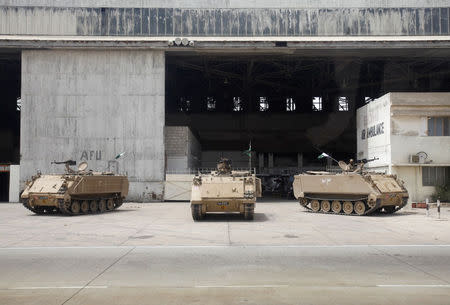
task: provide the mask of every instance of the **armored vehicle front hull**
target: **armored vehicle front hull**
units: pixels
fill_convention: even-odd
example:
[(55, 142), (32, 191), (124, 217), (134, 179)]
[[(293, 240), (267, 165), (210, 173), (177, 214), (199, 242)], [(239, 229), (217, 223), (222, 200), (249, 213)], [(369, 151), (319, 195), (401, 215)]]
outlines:
[(69, 215), (83, 214), (103, 212), (115, 209), (121, 206), (128, 193), (128, 179), (124, 176), (117, 176), (110, 174), (94, 173), (87, 175), (68, 174), (64, 175), (40, 175), (33, 177), (32, 181), (27, 184), (27, 186), (21, 195), (21, 200), (24, 206), (30, 210), (38, 214), (49, 213), (61, 213)]
[(253, 220), (256, 198), (261, 196), (261, 181), (252, 174), (245, 172), (233, 172), (228, 175), (220, 175), (212, 174), (194, 178), (191, 196), (191, 210), (193, 219), (197, 221), (203, 219), (207, 213), (240, 213), (246, 220)]
[(299, 201), (302, 206), (314, 212), (342, 214), (367, 215), (377, 211), (383, 211), (387, 213), (393, 213), (406, 205), (408, 200), (408, 193), (401, 182), (395, 175), (345, 173), (339, 174), (321, 173), (319, 174), (303, 174), (295, 176), (293, 184), (294, 195)]

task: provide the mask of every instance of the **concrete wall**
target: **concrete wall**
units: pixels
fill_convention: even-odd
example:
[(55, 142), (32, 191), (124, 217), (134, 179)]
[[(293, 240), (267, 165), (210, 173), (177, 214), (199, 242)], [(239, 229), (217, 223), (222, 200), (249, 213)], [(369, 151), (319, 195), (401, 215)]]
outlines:
[(199, 141), (188, 126), (165, 126), (165, 136), (166, 156), (167, 162), (166, 167), (169, 172), (172, 171), (182, 170), (198, 168), (200, 166), (201, 152), (201, 145)]
[(426, 198), (429, 198), (431, 201), (431, 195), (434, 193), (435, 189), (433, 186), (422, 186), (422, 171), (423, 167), (419, 166), (404, 166), (400, 167), (394, 166), (391, 168), (392, 174), (396, 174), (405, 182), (405, 186), (409, 193), (410, 198), (409, 199), (410, 202), (425, 202)]
[(214, 1), (197, 1), (199, 6), (183, 5), (183, 1), (163, 2), (157, 7), (149, 1), (135, 2), (135, 6), (124, 5), (115, 1), (117, 8), (110, 5), (99, 7), (91, 1), (86, 1), (81, 5), (66, 5), (59, 1), (47, 1), (44, 7), (33, 4), (18, 6), (13, 2), (3, 1), (0, 11), (0, 34), (31, 35), (52, 35), (109, 36), (171, 36), (176, 35), (199, 36), (361, 36), (394, 35), (405, 36), (428, 35), (449, 35), (449, 2), (441, 1), (393, 1), (397, 6), (384, 2), (375, 1), (372, 6), (367, 6), (368, 2), (361, 4), (355, 1), (346, 6), (337, 1), (322, 1), (323, 5), (303, 5), (298, 1), (290, 1), (288, 6), (280, 6), (278, 1), (266, 1), (261, 4), (254, 1), (246, 1), (247, 7), (237, 1), (223, 5), (214, 6)]
[[(162, 198), (164, 174), (164, 141), (163, 137), (164, 113), (165, 56), (163, 52), (149, 51), (108, 51), (33, 50), (22, 52), (22, 86), (21, 137), (21, 171), (20, 178), (22, 183), (39, 169), (43, 172), (62, 172), (64, 167), (49, 164), (51, 161), (73, 159), (79, 161), (88, 160), (91, 169), (104, 170), (117, 166), (119, 172), (128, 174), (130, 181), (129, 200), (144, 201)], [(125, 151), (126, 155), (116, 163), (111, 161), (119, 153)]]
[(391, 115), (391, 136), (392, 158), (391, 162), (393, 165), (400, 164), (404, 164), (409, 162), (409, 155), (423, 151), (428, 154), (428, 161), (432, 160), (432, 164), (438, 164), (450, 165), (450, 136), (427, 136), (427, 120), (429, 116), (450, 116), (450, 93), (390, 93)]
[(390, 127), (390, 106), (389, 93), (372, 102), (358, 109), (357, 110), (357, 131), (356, 135), (357, 139), (357, 157), (359, 160), (364, 158), (369, 159), (376, 158), (380, 159), (367, 164), (371, 167), (385, 168), (391, 164), (391, 150)]
[(425, 7), (430, 8), (444, 6), (448, 6), (448, 0), (392, 0), (388, 1), (384, 0), (275, 0), (226, 0), (145, 0), (79, 0), (75, 1), (55, 0), (0, 0), (0, 6), (23, 6), (56, 7), (120, 7), (129, 8), (142, 6), (147, 7), (190, 8), (253, 8), (257, 7), (262, 8), (346, 8), (362, 7), (371, 8), (418, 7)]
[[(396, 174), (404, 181), (410, 195), (410, 201), (414, 202), (423, 201), (431, 196), (434, 191), (434, 187), (422, 185), (422, 172), (424, 166), (450, 166), (450, 136), (427, 136), (427, 121), (429, 116), (450, 116), (450, 93), (388, 93), (387, 94), (357, 110), (357, 143), (358, 159), (378, 157), (379, 161), (371, 162), (366, 166), (373, 170), (378, 170)], [(422, 151), (428, 154), (427, 164), (409, 164), (409, 156)], [(383, 122), (383, 132), (369, 137), (367, 130)]]

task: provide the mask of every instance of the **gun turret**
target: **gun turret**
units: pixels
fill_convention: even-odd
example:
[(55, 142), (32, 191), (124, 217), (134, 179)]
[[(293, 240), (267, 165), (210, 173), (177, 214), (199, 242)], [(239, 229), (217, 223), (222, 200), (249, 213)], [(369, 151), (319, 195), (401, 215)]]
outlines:
[(224, 158), (220, 158), (222, 159), (218, 161), (217, 166), (218, 174), (231, 174), (231, 160)]
[(51, 164), (65, 164), (66, 170), (69, 173), (74, 173), (76, 172), (69, 167), (72, 166), (76, 165), (76, 161), (72, 160), (68, 160), (66, 161), (52, 161)]

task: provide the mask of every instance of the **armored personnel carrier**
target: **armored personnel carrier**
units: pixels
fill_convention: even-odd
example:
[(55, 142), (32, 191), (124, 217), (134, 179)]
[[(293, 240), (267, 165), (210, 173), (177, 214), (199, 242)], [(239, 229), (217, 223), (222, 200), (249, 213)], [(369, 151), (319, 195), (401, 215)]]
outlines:
[(30, 181), (27, 181), (25, 190), (21, 193), (21, 201), (26, 208), (37, 214), (52, 213), (60, 213), (68, 215), (86, 214), (93, 213), (101, 213), (115, 209), (121, 206), (128, 193), (129, 182), (126, 176), (116, 175), (109, 172), (99, 172), (87, 171), (88, 164), (85, 162), (80, 163), (76, 171), (69, 167), (76, 164), (76, 161), (70, 160), (61, 162), (51, 162), (57, 164), (66, 164), (66, 172), (63, 174), (42, 175), (39, 171)]
[(380, 173), (363, 172), (364, 164), (371, 160), (363, 160), (355, 166), (351, 160), (350, 165), (340, 160), (339, 165), (342, 170), (340, 173), (318, 172), (308, 172), (305, 174), (296, 175), (293, 184), (294, 195), (303, 207), (314, 212), (342, 214), (349, 215), (367, 215), (377, 211), (381, 211), (387, 213), (393, 213), (399, 210), (407, 204), (408, 198), (408, 193), (404, 186), (403, 182), (394, 175), (388, 175)]
[(196, 175), (193, 179), (191, 198), (191, 206), (192, 216), (195, 221), (203, 219), (207, 213), (240, 213), (247, 220), (253, 220), (256, 197), (261, 197), (261, 180), (254, 175), (251, 171), (233, 171), (231, 167), (231, 161), (227, 159), (221, 159), (217, 165), (217, 171), (213, 171), (209, 174), (205, 175)]

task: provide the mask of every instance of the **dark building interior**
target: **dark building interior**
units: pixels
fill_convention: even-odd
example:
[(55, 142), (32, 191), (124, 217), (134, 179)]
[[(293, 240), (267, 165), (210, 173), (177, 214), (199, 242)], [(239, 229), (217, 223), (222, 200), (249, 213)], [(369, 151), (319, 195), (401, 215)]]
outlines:
[(275, 156), (285, 156), (284, 160), (292, 160), (291, 165), (296, 165), (298, 152), (303, 154), (303, 164), (320, 164), (317, 155), (323, 150), (338, 159), (354, 158), (356, 150), (356, 109), (372, 99), (377, 98), (389, 92), (425, 92), (450, 90), (450, 63), (447, 50), (402, 50), (294, 50), (290, 52), (270, 54), (220, 53), (168, 53), (166, 59), (166, 126), (189, 126), (197, 135), (204, 150), (245, 150), (251, 140), (253, 150), (257, 152), (273, 152)]
[[(0, 114), (0, 164), (18, 164), (20, 161), (20, 105), (17, 104), (17, 100), (20, 95), (21, 69), (20, 58), (20, 53), (12, 51), (0, 51)], [(0, 201), (8, 201), (9, 191), (9, 172), (5, 171), (0, 171)]]

